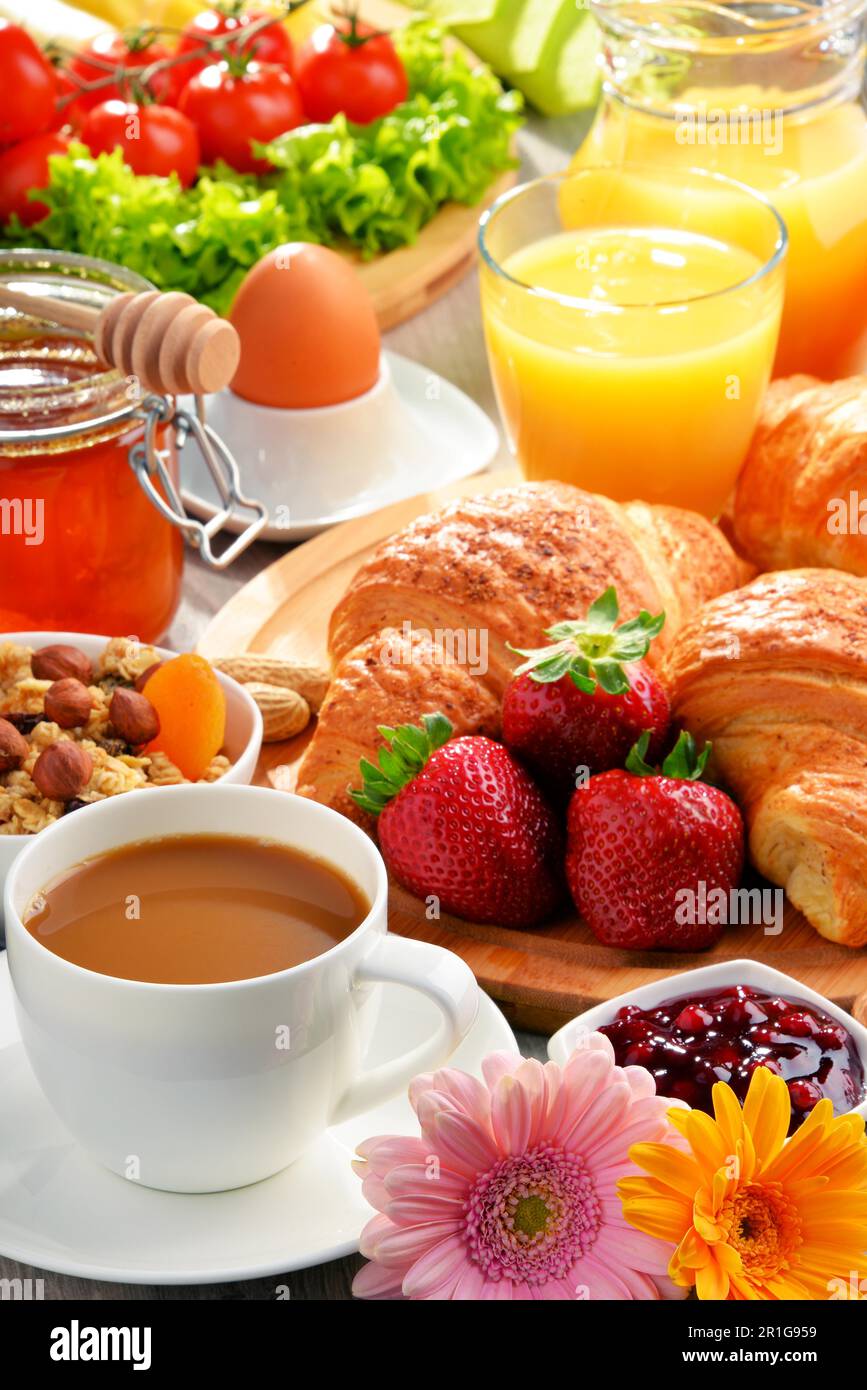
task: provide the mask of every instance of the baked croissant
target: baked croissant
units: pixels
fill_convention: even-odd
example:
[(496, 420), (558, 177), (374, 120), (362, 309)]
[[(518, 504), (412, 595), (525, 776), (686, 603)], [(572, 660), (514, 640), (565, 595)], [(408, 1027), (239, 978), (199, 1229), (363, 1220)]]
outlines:
[(747, 586), (710, 601), (678, 634), (663, 668), (674, 713), (695, 735), (713, 742), (712, 764), (738, 801), (745, 815), (752, 860), (761, 873), (780, 886), (823, 937), (854, 947), (867, 944), (867, 580), (831, 569), (800, 569), (762, 575)]
[[(765, 397), (762, 413), (735, 491), (733, 529), (736, 546), (762, 571), (816, 565), (867, 575), (867, 375), (825, 384), (805, 375), (773, 382)], [(863, 531), (860, 505), (863, 500)]]
[(686, 617), (706, 599), (743, 582), (747, 572), (720, 531), (697, 513), (636, 502), (623, 505), (563, 484), (524, 484), (454, 502), (438, 513), (425, 516), (383, 543), (359, 571), (333, 613), (328, 640), (335, 674), (319, 715), (318, 725), (299, 770), (298, 791), (361, 819), (346, 789), (359, 783), (358, 758), (373, 758), (382, 741), (376, 726), (418, 721), (420, 714), (442, 710), (460, 733), (498, 734), (501, 693), (520, 658), (506, 646), (538, 647), (544, 629), (557, 621), (580, 616), (610, 584), (616, 586), (622, 617), (631, 618), (643, 609), (666, 612), (666, 622), (647, 659), (658, 664)]

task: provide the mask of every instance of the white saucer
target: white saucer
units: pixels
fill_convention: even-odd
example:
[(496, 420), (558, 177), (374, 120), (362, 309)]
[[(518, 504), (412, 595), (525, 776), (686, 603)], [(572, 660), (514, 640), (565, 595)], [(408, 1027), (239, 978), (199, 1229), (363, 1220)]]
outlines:
[[(269, 523), (260, 538), (285, 543), (305, 539), (336, 523), (367, 514), (389, 504), (476, 474), (491, 462), (499, 449), (498, 431), (486, 413), (457, 388), (422, 365), (391, 352), (383, 352), (380, 381), (362, 397), (325, 409), (281, 410), (253, 405), (226, 389), (206, 399), (206, 419), (226, 443), (238, 463), (244, 494), (261, 500), (269, 510)], [(202, 454), (190, 443), (180, 452), (182, 497), (190, 512), (208, 521), (217, 511), (215, 490)], [(239, 533), (250, 521), (249, 513), (228, 520), (226, 529)], [(192, 397), (180, 397), (180, 406), (194, 410)]]
[[(5, 953), (0, 954), (0, 1254), (39, 1268), (102, 1280), (150, 1284), (198, 1284), (276, 1275), (341, 1257), (357, 1250), (360, 1231), (372, 1214), (350, 1165), (356, 1144), (379, 1133), (417, 1133), (416, 1120), (406, 1098), (399, 1098), (329, 1131), (314, 1149), (287, 1170), (266, 1181), (231, 1192), (193, 1196), (146, 1189), (102, 1169), (79, 1149), (43, 1098), (22, 1050), (14, 1014), (11, 983)], [(399, 986), (383, 985), (386, 992), (369, 1055), (371, 1064), (423, 1040), (438, 1024), (438, 1010), (417, 993)], [(495, 1050), (518, 1050), (510, 1027), (491, 1000), (482, 993), (478, 1020), (449, 1063), (480, 1076), (481, 1058)]]

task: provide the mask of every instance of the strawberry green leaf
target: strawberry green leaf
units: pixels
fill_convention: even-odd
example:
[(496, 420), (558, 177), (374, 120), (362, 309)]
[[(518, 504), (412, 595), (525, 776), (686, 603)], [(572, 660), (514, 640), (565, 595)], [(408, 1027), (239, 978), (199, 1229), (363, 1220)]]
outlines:
[(661, 769), (657, 769), (645, 762), (650, 739), (650, 731), (643, 733), (628, 754), (625, 765), (627, 770), (638, 776), (656, 776), (660, 775), (679, 780), (701, 780), (713, 745), (707, 742), (699, 755), (693, 736), (683, 729), (675, 746), (663, 762)]
[(558, 650), (553, 647), (549, 647), (545, 656), (538, 664), (532, 667), (528, 665), (519, 669), (522, 674), (525, 669), (530, 671), (536, 681), (540, 683), (548, 683), (557, 681), (570, 672), (572, 666), (574, 654), (569, 650)]
[(616, 592), (612, 585), (590, 605), (586, 619), (562, 621), (545, 630), (545, 635), (552, 639), (552, 646), (526, 650), (506, 645), (525, 659), (515, 672), (515, 676), (528, 675), (538, 683), (551, 683), (569, 675), (578, 689), (592, 695), (598, 684), (608, 694), (626, 694), (631, 688), (624, 666), (642, 659), (664, 624), (665, 614), (652, 615), (644, 609), (637, 616), (618, 626), (619, 607)]
[(658, 775), (657, 769), (647, 763), (646, 758), (650, 740), (650, 731), (644, 731), (627, 756), (625, 765), (627, 770), (639, 776), (653, 776)]
[(662, 771), (664, 775), (685, 780), (701, 780), (712, 748), (711, 742), (706, 743), (701, 754), (697, 754), (695, 739), (686, 730), (682, 731), (674, 748), (666, 758), (662, 765)]
[(593, 668), (597, 682), (604, 692), (613, 695), (624, 694), (628, 693), (631, 687), (622, 667), (617, 661), (603, 660), (597, 662)]
[(407, 724), (394, 729), (387, 726), (378, 726), (378, 731), (386, 743), (378, 752), (378, 766), (363, 757), (359, 764), (362, 777), (361, 789), (350, 788), (350, 794), (357, 805), (375, 817), (422, 769), (432, 754), (446, 743), (453, 733), (453, 727), (448, 719), (440, 713), (423, 715), (421, 728)]
[(588, 629), (595, 632), (606, 633), (614, 630), (619, 614), (619, 607), (615, 587), (610, 587), (596, 600), (589, 607), (586, 620)]

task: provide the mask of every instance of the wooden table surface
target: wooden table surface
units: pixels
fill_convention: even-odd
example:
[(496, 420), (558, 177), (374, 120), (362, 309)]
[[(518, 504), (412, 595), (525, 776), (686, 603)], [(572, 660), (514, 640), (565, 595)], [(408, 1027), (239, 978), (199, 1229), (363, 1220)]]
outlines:
[[(56, 1274), (0, 1258), (0, 1278), (43, 1278), (46, 1299), (201, 1300), (266, 1300), (276, 1298), (278, 1285), (289, 1286), (292, 1300), (349, 1300), (353, 1274), (363, 1261), (355, 1256), (287, 1275), (234, 1283), (193, 1286), (137, 1286), (96, 1281)], [(497, 420), (496, 406), (485, 356), (478, 299), (477, 275), (473, 273), (424, 313), (387, 334), (387, 347), (422, 363), (463, 390)], [(279, 548), (268, 543), (255, 544), (225, 572), (208, 571), (194, 556), (188, 558), (182, 602), (166, 644), (177, 651), (193, 648), (208, 621), (239, 587), (278, 557)], [(521, 178), (559, 171), (580, 141), (588, 123), (584, 116), (554, 120), (530, 119), (520, 138)], [(517, 1034), (522, 1053), (545, 1059), (545, 1039), (538, 1035)], [(504, 445), (494, 465), (508, 461)]]

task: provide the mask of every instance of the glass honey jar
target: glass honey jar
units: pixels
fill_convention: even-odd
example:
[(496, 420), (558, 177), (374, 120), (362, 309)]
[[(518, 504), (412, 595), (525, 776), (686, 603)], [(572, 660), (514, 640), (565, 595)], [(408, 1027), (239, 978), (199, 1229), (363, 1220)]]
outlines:
[[(11, 309), (0, 309), (0, 630), (58, 630), (134, 636), (153, 642), (167, 630), (179, 603), (185, 536), (210, 566), (223, 569), (259, 532), (268, 518), (263, 507), (240, 496), (235, 462), (203, 421), (203, 411), (183, 411), (172, 398), (145, 395), (137, 380), (100, 364), (90, 337)], [(146, 280), (119, 266), (74, 254), (26, 249), (0, 253), (0, 280), (28, 293), (66, 299), (101, 309), (115, 293), (153, 289)], [(186, 515), (180, 493), (177, 450), (192, 433), (203, 450), (224, 504), (207, 526)], [(236, 503), (253, 510), (255, 520), (218, 556), (210, 544)]]

